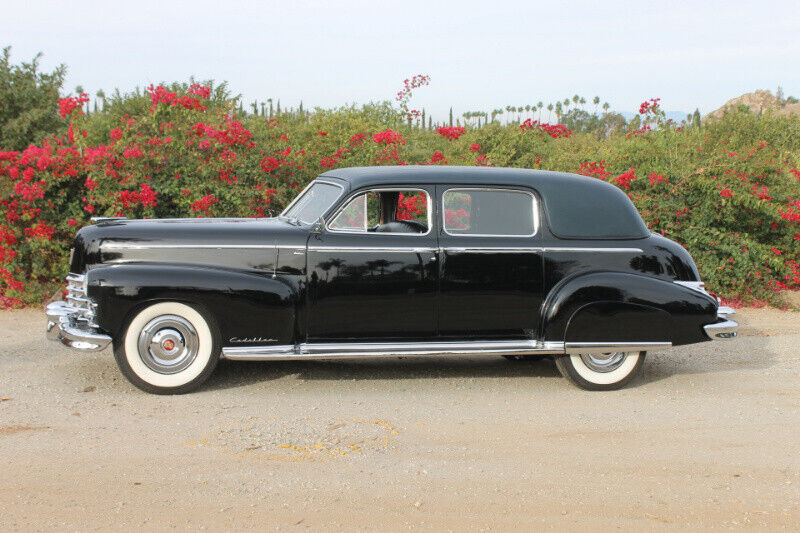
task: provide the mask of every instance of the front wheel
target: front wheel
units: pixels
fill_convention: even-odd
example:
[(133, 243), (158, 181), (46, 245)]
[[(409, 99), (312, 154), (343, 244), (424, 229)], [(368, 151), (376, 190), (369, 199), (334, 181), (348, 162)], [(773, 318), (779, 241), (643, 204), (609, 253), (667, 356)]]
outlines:
[(189, 392), (203, 383), (213, 371), (219, 358), (219, 342), (213, 323), (194, 307), (179, 302), (161, 302), (149, 306), (139, 311), (130, 319), (120, 341), (115, 343), (114, 350), (115, 358), (122, 372), (131, 383), (144, 391), (159, 394), (175, 394)]
[(621, 388), (631, 381), (642, 366), (647, 352), (625, 352), (573, 354), (557, 357), (555, 361), (559, 372), (572, 383), (585, 390), (613, 390)]

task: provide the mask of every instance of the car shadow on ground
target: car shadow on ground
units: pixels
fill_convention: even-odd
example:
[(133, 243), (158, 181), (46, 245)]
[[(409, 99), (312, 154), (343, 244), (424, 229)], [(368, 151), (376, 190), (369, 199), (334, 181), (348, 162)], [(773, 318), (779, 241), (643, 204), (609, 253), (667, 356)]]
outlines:
[(329, 380), (336, 381), (357, 380), (441, 380), (451, 378), (509, 378), (526, 377), (557, 378), (561, 377), (552, 360), (548, 358), (520, 361), (509, 361), (500, 357), (485, 357), (431, 356), (427, 357), (404, 357), (370, 358), (345, 361), (325, 360), (252, 362), (238, 362), (221, 360), (212, 376), (203, 388), (209, 390), (233, 388), (295, 375), (304, 380)]
[[(530, 360), (510, 361), (498, 356), (419, 356), (403, 357), (368, 358), (355, 360), (323, 360), (244, 362), (221, 360), (213, 374), (200, 390), (221, 390), (242, 387), (292, 376), (305, 381), (428, 380), (442, 380), (458, 378), (492, 379), (561, 378), (551, 358), (546, 357)], [(718, 374), (744, 370), (764, 370), (776, 364), (777, 354), (768, 347), (769, 336), (754, 328), (746, 334), (732, 341), (707, 342), (648, 354), (642, 372), (625, 388), (636, 388), (683, 375)], [(77, 359), (81, 368), (73, 370), (79, 375), (100, 377), (105, 381), (110, 374), (119, 375), (113, 357), (105, 357), (105, 353), (86, 359)]]

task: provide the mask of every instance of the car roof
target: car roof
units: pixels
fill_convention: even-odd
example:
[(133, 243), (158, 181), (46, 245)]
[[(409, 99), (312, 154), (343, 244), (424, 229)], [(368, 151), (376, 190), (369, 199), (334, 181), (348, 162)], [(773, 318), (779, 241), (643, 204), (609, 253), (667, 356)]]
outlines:
[(565, 238), (642, 238), (648, 235), (649, 231), (633, 203), (624, 191), (612, 184), (600, 179), (573, 174), (548, 171), (512, 168), (443, 166), (386, 166), (380, 167), (359, 167), (336, 169), (324, 173), (319, 177), (336, 178), (348, 182), (351, 190), (376, 186), (440, 184), (474, 186), (514, 186), (531, 188), (539, 192), (544, 204), (551, 231), (554, 235)]
[(570, 183), (600, 181), (589, 177), (566, 173), (541, 170), (493, 167), (447, 166), (406, 165), (396, 166), (354, 167), (334, 169), (323, 173), (318, 177), (336, 178), (349, 182), (352, 190), (365, 186), (400, 184), (447, 184), (492, 185), (515, 185), (536, 188), (540, 185), (555, 185), (560, 182), (570, 182)]

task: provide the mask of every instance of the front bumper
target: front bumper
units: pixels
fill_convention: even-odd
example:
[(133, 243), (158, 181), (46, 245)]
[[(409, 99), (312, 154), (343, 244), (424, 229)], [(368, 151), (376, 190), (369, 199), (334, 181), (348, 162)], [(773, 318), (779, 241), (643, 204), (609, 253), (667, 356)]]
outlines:
[(61, 342), (64, 346), (83, 351), (99, 351), (105, 349), (112, 341), (111, 337), (101, 333), (79, 318), (84, 310), (70, 305), (63, 301), (55, 301), (46, 306), (47, 323), (46, 330), (48, 339)]
[(724, 339), (731, 339), (737, 337), (738, 323), (729, 319), (728, 316), (736, 313), (731, 307), (719, 307), (717, 314), (717, 321), (702, 327), (711, 340)]

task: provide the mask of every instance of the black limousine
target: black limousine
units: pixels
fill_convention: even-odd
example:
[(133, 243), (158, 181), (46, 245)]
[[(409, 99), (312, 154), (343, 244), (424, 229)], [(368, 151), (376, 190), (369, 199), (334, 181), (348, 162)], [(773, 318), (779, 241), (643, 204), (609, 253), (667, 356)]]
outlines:
[(101, 350), (111, 344), (121, 372), (137, 387), (153, 393), (179, 393), (194, 389), (209, 377), (221, 357), (233, 360), (285, 360), (432, 355), (504, 356), (510, 360), (551, 356), (562, 374), (582, 389), (603, 390), (623, 387), (642, 366), (647, 351), (735, 336), (738, 325), (727, 317), (734, 312), (706, 292), (693, 260), (683, 247), (649, 230), (624, 192), (601, 180), (571, 174), (510, 168), (404, 166), (334, 169), (319, 176), (275, 219), (179, 219), (145, 220), (102, 219), (76, 233), (65, 300), (47, 306), (48, 336), (78, 350)]

